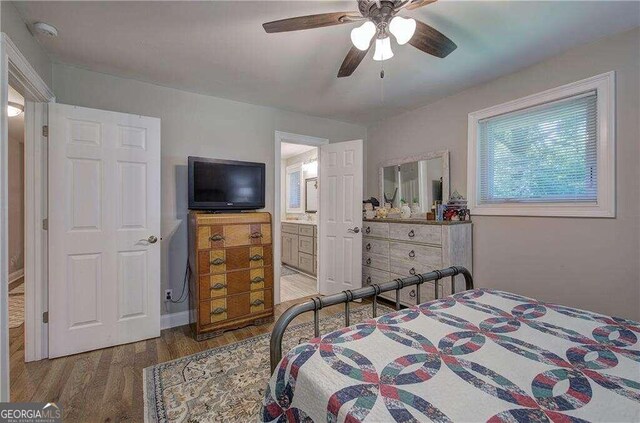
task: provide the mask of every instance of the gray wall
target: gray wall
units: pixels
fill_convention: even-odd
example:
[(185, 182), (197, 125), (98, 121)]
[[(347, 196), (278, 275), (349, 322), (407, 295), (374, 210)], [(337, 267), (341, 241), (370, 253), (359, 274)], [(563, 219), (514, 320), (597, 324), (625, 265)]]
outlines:
[(8, 1), (0, 1), (0, 13), (1, 17), (0, 30), (7, 34), (39, 75), (50, 88), (52, 87), (52, 63), (49, 57), (31, 34), (12, 2)]
[[(333, 142), (366, 138), (366, 127), (294, 113), (171, 89), (129, 79), (121, 78), (57, 64), (53, 68), (54, 91), (58, 102), (67, 104), (157, 117), (161, 118), (162, 164), (162, 289), (174, 288), (174, 297), (180, 294), (187, 256), (187, 156), (191, 155), (229, 159), (265, 162), (267, 166), (267, 183), (266, 210), (273, 213), (274, 171), (274, 134), (276, 130), (325, 138)], [(168, 309), (163, 308), (163, 313), (181, 311), (187, 308), (187, 302), (180, 304), (171, 304)]]
[(612, 219), (508, 217), (473, 216), (473, 264), (477, 286), (501, 289), (568, 305), (640, 320), (640, 199), (639, 195), (640, 123), (640, 32), (637, 28), (594, 43), (578, 47), (536, 65), (438, 101), (420, 109), (408, 112), (368, 128), (367, 141), (367, 193), (376, 196), (378, 164), (383, 160), (424, 152), (447, 149), (451, 152), (451, 188), (466, 194), (467, 118), (468, 113), (612, 70), (616, 71), (617, 187), (617, 217)]

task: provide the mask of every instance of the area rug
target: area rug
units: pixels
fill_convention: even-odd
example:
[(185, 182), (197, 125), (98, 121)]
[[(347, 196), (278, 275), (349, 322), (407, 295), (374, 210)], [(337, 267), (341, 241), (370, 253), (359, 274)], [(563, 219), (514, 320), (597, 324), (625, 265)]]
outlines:
[[(143, 372), (145, 418), (145, 422), (248, 422), (257, 420), (265, 387), (270, 376), (269, 355), (269, 333), (238, 342), (146, 368)], [(308, 322), (289, 327), (285, 333), (283, 351), (287, 351), (297, 344), (308, 341), (313, 335), (313, 322)], [(372, 318), (372, 308), (370, 304), (362, 306), (352, 302), (351, 315), (351, 323), (353, 324)], [(320, 320), (321, 333), (327, 333), (344, 326), (344, 312)], [(380, 315), (391, 312), (390, 308), (378, 305)]]
[(9, 292), (8, 306), (9, 322), (9, 328), (16, 328), (20, 326), (24, 323), (24, 284), (20, 284), (20, 285), (10, 291)]

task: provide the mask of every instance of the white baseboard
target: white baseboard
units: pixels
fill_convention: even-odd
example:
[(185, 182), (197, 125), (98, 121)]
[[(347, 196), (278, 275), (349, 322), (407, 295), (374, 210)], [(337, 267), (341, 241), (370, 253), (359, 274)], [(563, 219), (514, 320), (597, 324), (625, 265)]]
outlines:
[(172, 328), (189, 324), (189, 310), (185, 311), (161, 315), (161, 330)]
[(24, 269), (21, 269), (9, 274), (8, 278), (8, 282), (10, 283), (14, 282), (20, 278), (24, 276)]

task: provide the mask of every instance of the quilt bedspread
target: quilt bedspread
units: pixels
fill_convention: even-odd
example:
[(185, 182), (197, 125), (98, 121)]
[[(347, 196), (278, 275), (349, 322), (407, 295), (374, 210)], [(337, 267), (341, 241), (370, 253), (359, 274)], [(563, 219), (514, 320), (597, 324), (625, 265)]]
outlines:
[(574, 422), (584, 421), (617, 422), (640, 421), (640, 323), (544, 302), (506, 292), (483, 289), (475, 289), (396, 312), (333, 332), (295, 347), (280, 362), (266, 388), (260, 417), (262, 421), (288, 421), (409, 422), (413, 421)]

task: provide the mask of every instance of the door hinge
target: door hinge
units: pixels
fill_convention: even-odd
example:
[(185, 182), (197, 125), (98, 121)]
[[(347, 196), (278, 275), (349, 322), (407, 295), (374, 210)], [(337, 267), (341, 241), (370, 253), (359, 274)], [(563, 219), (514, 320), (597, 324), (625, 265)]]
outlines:
[(43, 323), (48, 323), (49, 319), (48, 311), (44, 312), (43, 311), (42, 318)]
[(49, 130), (48, 125), (44, 125), (42, 128), (42, 136), (44, 137), (48, 137), (49, 133)]
[(44, 230), (48, 230), (48, 218), (44, 218), (46, 219), (43, 219), (42, 224), (42, 229)]

